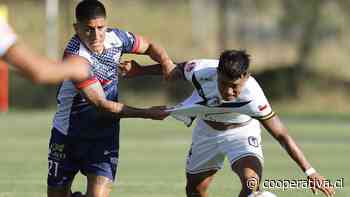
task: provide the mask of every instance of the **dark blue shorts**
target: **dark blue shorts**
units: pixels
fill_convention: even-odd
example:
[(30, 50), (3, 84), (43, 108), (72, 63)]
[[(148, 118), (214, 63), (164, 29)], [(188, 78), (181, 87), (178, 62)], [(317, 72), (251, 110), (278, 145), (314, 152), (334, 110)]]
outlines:
[(85, 175), (90, 174), (107, 177), (114, 182), (117, 169), (118, 159), (117, 139), (115, 137), (111, 137), (93, 140), (91, 139), (85, 139), (72, 137), (64, 135), (54, 128), (52, 130), (49, 146), (48, 161), (48, 181), (47, 179), (48, 186), (55, 187), (60, 187), (65, 186), (71, 182), (79, 171)]

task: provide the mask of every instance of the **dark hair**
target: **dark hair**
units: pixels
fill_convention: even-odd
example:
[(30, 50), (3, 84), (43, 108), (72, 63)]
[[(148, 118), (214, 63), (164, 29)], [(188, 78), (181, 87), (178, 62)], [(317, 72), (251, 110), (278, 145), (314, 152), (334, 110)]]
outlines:
[(250, 55), (245, 52), (247, 51), (243, 50), (225, 50), (220, 56), (219, 62), (218, 71), (219, 72), (234, 80), (234, 79), (238, 79), (242, 74), (246, 74), (249, 67), (250, 61)]
[(98, 17), (106, 17), (106, 12), (105, 8), (103, 4), (97, 0), (82, 0), (77, 6), (75, 10), (76, 20), (79, 22), (85, 21), (87, 20), (94, 19)]

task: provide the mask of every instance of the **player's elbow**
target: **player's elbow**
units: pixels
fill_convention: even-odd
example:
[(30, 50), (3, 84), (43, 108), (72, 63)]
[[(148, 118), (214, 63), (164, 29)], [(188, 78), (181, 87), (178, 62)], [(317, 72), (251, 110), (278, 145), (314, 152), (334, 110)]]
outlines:
[(103, 112), (107, 112), (117, 114), (117, 115), (122, 114), (124, 106), (122, 103), (112, 102), (114, 101), (109, 101), (106, 99), (99, 99), (95, 105), (98, 109), (99, 111)]

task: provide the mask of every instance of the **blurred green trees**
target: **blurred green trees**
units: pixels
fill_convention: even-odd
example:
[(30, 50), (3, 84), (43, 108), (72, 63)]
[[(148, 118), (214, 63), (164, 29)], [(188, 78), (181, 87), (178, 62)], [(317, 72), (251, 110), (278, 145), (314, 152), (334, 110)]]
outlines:
[[(108, 13), (108, 19), (111, 26), (131, 31), (145, 36), (163, 45), (175, 61), (180, 61), (199, 58), (216, 58), (223, 49), (230, 48), (237, 48), (246, 49), (252, 56), (252, 69), (267, 87), (269, 94), (279, 96), (302, 96), (305, 79), (312, 82), (314, 75), (308, 73), (315, 73), (319, 76), (344, 80), (350, 78), (350, 73), (346, 66), (349, 61), (350, 42), (347, 36), (349, 32), (350, 4), (349, 0), (310, 0), (306, 1), (298, 0), (222, 0), (218, 1), (206, 0), (193, 0), (171, 1), (147, 0), (121, 1), (104, 0)], [(1, 4), (8, 4), (10, 11), (10, 21), (19, 36), (41, 53), (45, 53), (46, 40), (44, 35), (45, 27), (45, 11), (44, 0), (2, 0)], [(128, 100), (145, 95), (164, 95), (174, 102), (186, 96), (192, 89), (184, 82), (166, 84), (162, 82), (160, 77), (144, 77), (130, 80), (122, 80), (121, 96)], [(55, 87), (36, 87), (20, 78), (16, 74), (12, 74), (10, 87), (11, 101), (12, 106), (40, 107), (55, 105)], [(61, 51), (73, 33), (72, 25), (74, 21), (74, 7), (78, 1), (60, 1), (60, 15)], [(153, 63), (148, 58), (128, 56), (123, 59), (135, 59), (143, 64)]]

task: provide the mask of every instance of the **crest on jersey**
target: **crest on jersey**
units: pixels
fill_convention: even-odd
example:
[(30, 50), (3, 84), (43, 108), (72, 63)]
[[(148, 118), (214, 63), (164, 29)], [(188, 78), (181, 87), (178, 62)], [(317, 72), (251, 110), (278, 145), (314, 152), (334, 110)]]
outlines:
[(259, 105), (258, 107), (259, 111), (261, 111), (265, 110), (268, 106), (267, 104), (263, 105)]

